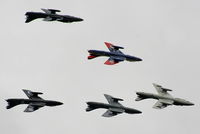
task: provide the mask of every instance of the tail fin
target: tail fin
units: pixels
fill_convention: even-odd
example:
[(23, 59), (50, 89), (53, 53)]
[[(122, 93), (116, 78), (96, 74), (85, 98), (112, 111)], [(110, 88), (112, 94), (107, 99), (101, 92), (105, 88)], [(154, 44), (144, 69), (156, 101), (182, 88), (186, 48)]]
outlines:
[(34, 15), (28, 12), (24, 15), (26, 15), (26, 19), (25, 23), (28, 23), (38, 18)]
[(96, 109), (96, 107), (93, 107), (92, 104), (94, 102), (86, 102), (87, 104), (86, 112), (88, 112)]
[(136, 101), (140, 101), (146, 98), (143, 97), (138, 95), (136, 99), (134, 100)]
[(8, 109), (9, 109), (15, 106), (20, 104), (21, 103), (17, 101), (13, 101), (9, 99), (5, 101), (9, 102), (7, 103), (9, 104), (5, 107)]
[(86, 108), (86, 112), (88, 112), (93, 110), (96, 109), (89, 106)]
[(97, 57), (99, 56), (91, 55), (91, 53), (88, 57), (88, 59), (92, 59)]

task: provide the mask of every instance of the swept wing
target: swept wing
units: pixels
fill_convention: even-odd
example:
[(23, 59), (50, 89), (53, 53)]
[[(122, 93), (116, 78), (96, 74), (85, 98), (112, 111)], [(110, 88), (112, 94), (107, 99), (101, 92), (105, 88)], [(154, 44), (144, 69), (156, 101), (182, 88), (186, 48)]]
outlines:
[(164, 88), (160, 85), (153, 83), (153, 85), (156, 89), (158, 93), (158, 94), (170, 97), (173, 97), (166, 91), (173, 91), (170, 89)]
[(115, 116), (124, 112), (126, 110), (123, 109), (115, 108), (111, 108), (109, 109), (101, 116), (106, 117), (110, 117)]
[(121, 53), (122, 55), (122, 52), (118, 49), (125, 49), (122, 47), (113, 45), (113, 44), (106, 42), (105, 43), (105, 44), (109, 50), (110, 52), (114, 52)]
[(160, 99), (154, 104), (153, 108), (158, 109), (162, 109), (168, 106), (168, 105), (172, 105), (174, 101), (172, 100), (164, 99)]
[(43, 99), (37, 95), (42, 94), (44, 93), (39, 92), (33, 92), (30, 90), (23, 89), (24, 93), (26, 94), (29, 99)]
[(111, 56), (104, 64), (109, 65), (113, 65), (125, 60), (125, 58), (115, 56)]
[(118, 101), (122, 101), (124, 100), (120, 98), (116, 98), (111, 96), (107, 94), (104, 94), (104, 95), (107, 100), (109, 104), (115, 105), (122, 106)]
[(24, 112), (31, 112), (35, 111), (44, 106), (46, 105), (43, 103), (30, 103), (26, 109), (25, 108)]

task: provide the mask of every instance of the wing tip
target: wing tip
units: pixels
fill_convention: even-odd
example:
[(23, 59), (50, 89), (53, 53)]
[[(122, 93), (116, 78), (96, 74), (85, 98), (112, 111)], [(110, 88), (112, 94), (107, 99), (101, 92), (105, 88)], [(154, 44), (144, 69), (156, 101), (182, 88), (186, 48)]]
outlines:
[(113, 65), (119, 63), (113, 60), (108, 60), (103, 64), (108, 65)]
[(110, 48), (113, 46), (112, 44), (108, 42), (104, 42), (107, 47)]

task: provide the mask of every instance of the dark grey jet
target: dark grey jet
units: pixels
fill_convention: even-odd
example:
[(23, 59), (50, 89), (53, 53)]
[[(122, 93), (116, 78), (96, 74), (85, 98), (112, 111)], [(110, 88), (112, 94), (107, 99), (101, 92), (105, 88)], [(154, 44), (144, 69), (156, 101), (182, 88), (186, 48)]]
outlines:
[(92, 59), (100, 56), (105, 56), (110, 58), (103, 64), (109, 65), (113, 65), (126, 60), (129, 61), (133, 62), (137, 61), (141, 61), (143, 60), (137, 57), (128, 55), (127, 55), (121, 52), (119, 49), (125, 49), (122, 47), (113, 45), (113, 44), (106, 42), (105, 43), (105, 44), (108, 48), (110, 52), (98, 50), (88, 50), (88, 51), (90, 55), (89, 54), (88, 59)]
[(170, 105), (188, 106), (194, 105), (194, 104), (190, 102), (180, 98), (176, 98), (169, 94), (167, 91), (173, 91), (170, 89), (164, 88), (161, 86), (153, 83), (153, 85), (156, 89), (158, 93), (158, 94), (147, 93), (143, 92), (137, 92), (135, 93), (139, 96), (134, 100), (139, 101), (145, 99), (157, 99), (158, 101), (154, 104), (153, 108), (157, 109), (161, 109), (166, 107)]
[(83, 21), (83, 19), (77, 17), (66, 15), (60, 15), (55, 12), (61, 12), (60, 10), (52, 9), (40, 9), (44, 11), (44, 13), (42, 12), (26, 12), (26, 21), (24, 22), (28, 23), (34, 20), (39, 18), (43, 18), (44, 21), (58, 21), (66, 23), (76, 22)]
[(109, 104), (107, 104), (99, 102), (87, 102), (88, 107), (86, 109), (87, 112), (100, 108), (109, 109), (101, 116), (106, 117), (110, 117), (123, 113), (133, 114), (137, 114), (142, 113), (141, 111), (131, 108), (125, 107), (117, 101), (123, 101), (123, 99), (113, 97), (109, 95), (105, 94), (104, 95), (107, 100)]
[(56, 106), (64, 104), (61, 102), (49, 100), (45, 100), (38, 96), (40, 94), (44, 94), (40, 92), (31, 92), (33, 91), (23, 89), (24, 93), (28, 96), (29, 99), (24, 99), (18, 98), (20, 99), (16, 98), (18, 99), (9, 99), (5, 100), (9, 103), (8, 104), (6, 108), (9, 109), (17, 105), (24, 104), (28, 104), (28, 107), (23, 111), (26, 112), (32, 112), (39, 109), (40, 108), (46, 106)]

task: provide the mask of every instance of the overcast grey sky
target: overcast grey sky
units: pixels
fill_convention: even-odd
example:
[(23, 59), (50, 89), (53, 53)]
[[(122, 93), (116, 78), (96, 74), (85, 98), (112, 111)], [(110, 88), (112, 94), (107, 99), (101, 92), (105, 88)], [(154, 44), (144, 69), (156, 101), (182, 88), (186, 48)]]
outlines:
[[(81, 134), (85, 133), (90, 134), (102, 134), (111, 133), (120, 134), (124, 133), (129, 134), (137, 133), (144, 134), (148, 133), (157, 134), (167, 134), (171, 133), (192, 134), (199, 133), (199, 124), (200, 120), (199, 107), (200, 87), (199, 83), (200, 77), (200, 63), (199, 59), (200, 55), (200, 2), (196, 0), (117, 0), (58, 0), (54, 1), (44, 0), (1, 0), (0, 5), (1, 24), (0, 27), (0, 92), (0, 115), (1, 119), (0, 123), (1, 133), (6, 134), (60, 134), (66, 133)], [(173, 89), (172, 95), (189, 100), (195, 104), (195, 106), (187, 107), (182, 107), (170, 106), (162, 110), (157, 110), (152, 108), (156, 101), (154, 100), (146, 100), (139, 102), (133, 101), (136, 98), (135, 91), (143, 91), (157, 93), (151, 83), (157, 83), (167, 88)], [(121, 104), (141, 110), (143, 113), (139, 115), (134, 115), (122, 114), (112, 118), (104, 118), (100, 116), (106, 111), (101, 109), (86, 113), (86, 101), (99, 101), (106, 102), (103, 93), (109, 94), (126, 100)], [(12, 98), (27, 98), (22, 91), (23, 88), (43, 92), (42, 98), (62, 101), (64, 105), (56, 107), (45, 107), (33, 113), (25, 113), (23, 112), (27, 105), (20, 105), (9, 110), (5, 109), (6, 105), (5, 99)], [(88, 54), (86, 50), (91, 49), (107, 50), (104, 41), (110, 42), (116, 45), (126, 47), (122, 52), (142, 58), (142, 62), (133, 63), (129, 62), (123, 62), (113, 66), (109, 66), (102, 64), (108, 59), (103, 57), (88, 61), (87, 58)], [(84, 18), (83, 22), (67, 24), (56, 22), (45, 22), (39, 19), (27, 24), (24, 23), (25, 19), (24, 12), (31, 11), (41, 11), (40, 8), (53, 8), (61, 10), (61, 14), (66, 14)]]

